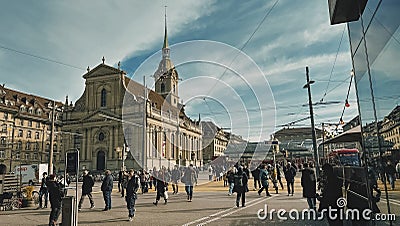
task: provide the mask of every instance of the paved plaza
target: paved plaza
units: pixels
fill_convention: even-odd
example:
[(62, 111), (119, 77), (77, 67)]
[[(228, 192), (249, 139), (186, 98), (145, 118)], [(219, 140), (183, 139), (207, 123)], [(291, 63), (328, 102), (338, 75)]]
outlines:
[[(145, 194), (139, 194), (136, 206), (136, 214), (132, 222), (128, 222), (128, 213), (126, 207), (125, 201), (118, 192), (116, 182), (114, 185), (114, 190), (112, 194), (112, 210), (103, 213), (104, 204), (100, 190), (100, 181), (95, 184), (94, 191), (95, 209), (89, 209), (90, 205), (88, 200), (86, 199), (78, 217), (79, 225), (108, 225), (112, 226), (123, 225), (228, 225), (316, 225), (320, 226), (327, 225), (326, 221), (319, 221), (303, 220), (299, 221), (287, 220), (279, 220), (276, 216), (272, 219), (262, 220), (258, 219), (257, 212), (267, 206), (268, 210), (275, 209), (284, 209), (288, 211), (292, 209), (302, 210), (307, 208), (307, 202), (302, 196), (302, 190), (300, 186), (300, 178), (297, 178), (295, 184), (295, 192), (294, 196), (287, 196), (286, 190), (280, 190), (278, 195), (270, 188), (271, 197), (265, 197), (265, 192), (261, 197), (252, 188), (253, 179), (250, 179), (250, 191), (246, 195), (246, 207), (235, 208), (235, 195), (228, 196), (227, 188), (223, 186), (223, 181), (211, 182), (201, 181), (200, 185), (195, 187), (194, 192), (193, 202), (187, 202), (184, 187), (180, 186), (179, 194), (175, 195), (171, 194), (171, 185), (169, 188), (170, 195), (168, 204), (164, 205), (162, 201), (157, 207), (152, 204), (155, 199), (155, 194), (154, 188)], [(44, 226), (48, 224), (48, 220), (50, 208), (44, 209), (25, 208), (16, 210), (0, 212), (0, 225), (37, 225)], [(400, 211), (400, 183), (396, 190), (388, 193), (391, 201), (392, 212), (397, 214), (397, 218), (400, 219), (399, 215)], [(383, 213), (386, 212), (386, 204), (383, 198), (379, 205)], [(378, 225), (389, 225), (389, 222), (378, 222)], [(392, 225), (400, 225), (399, 219)], [(68, 195), (73, 195), (74, 191), (70, 190)], [(61, 215), (58, 221), (61, 222)]]

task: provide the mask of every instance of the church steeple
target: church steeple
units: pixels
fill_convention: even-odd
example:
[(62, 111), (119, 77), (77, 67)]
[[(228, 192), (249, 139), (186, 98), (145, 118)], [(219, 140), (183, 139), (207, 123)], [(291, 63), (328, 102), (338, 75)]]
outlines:
[(178, 74), (170, 58), (170, 51), (168, 43), (167, 26), (167, 20), (166, 7), (165, 5), (164, 26), (165, 24), (164, 33), (164, 37), (162, 51), (162, 58), (159, 64), (158, 68), (154, 74), (155, 84), (155, 91), (166, 99), (172, 106), (177, 107), (179, 102), (178, 82), (179, 78), (178, 79)]
[(164, 38), (163, 49), (168, 48), (168, 44), (167, 29), (167, 22), (166, 9), (166, 5), (165, 7), (165, 31)]
[(162, 50), (163, 58), (169, 58), (170, 56), (170, 52), (168, 44), (167, 26), (167, 20), (166, 7), (168, 6), (165, 6), (165, 29), (163, 46)]

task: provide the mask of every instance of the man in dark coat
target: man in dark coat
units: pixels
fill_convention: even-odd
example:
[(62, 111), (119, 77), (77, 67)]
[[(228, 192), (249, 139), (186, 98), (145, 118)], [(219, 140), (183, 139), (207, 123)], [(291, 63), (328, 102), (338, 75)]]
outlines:
[(181, 171), (179, 170), (178, 165), (175, 165), (174, 168), (171, 173), (171, 177), (173, 192), (172, 194), (178, 194), (178, 190), (179, 190), (178, 186), (178, 182), (181, 178), (182, 174), (181, 176)]
[(168, 195), (166, 194), (167, 190), (167, 185), (168, 187), (166, 176), (166, 170), (164, 169), (160, 169), (159, 173), (157, 178), (154, 178), (157, 180), (156, 189), (157, 187), (156, 201), (152, 203), (157, 206), (158, 202), (162, 196), (164, 199), (164, 204), (167, 204)]
[(45, 203), (44, 208), (47, 208), (48, 200), (48, 191), (46, 183), (47, 179), (47, 172), (44, 172), (41, 180), (41, 184), (39, 192), (39, 208), (43, 208), (42, 201), (44, 195)]
[(245, 193), (249, 191), (248, 188), (248, 177), (244, 170), (242, 166), (240, 166), (239, 165), (238, 170), (236, 175), (234, 175), (234, 187), (233, 191), (237, 193), (236, 204), (237, 207), (239, 207), (239, 203), (241, 199), (242, 202), (242, 207), (245, 207)]
[(137, 191), (139, 187), (140, 181), (139, 177), (136, 175), (135, 175), (133, 170), (130, 170), (126, 190), (126, 195), (125, 197), (127, 205), (127, 208), (129, 212), (128, 218), (129, 216), (129, 221), (132, 221), (135, 214), (135, 204), (137, 197)]
[(64, 196), (64, 192), (62, 191), (60, 183), (56, 182), (55, 179), (55, 175), (51, 174), (46, 182), (47, 189), (49, 193), (50, 198), (51, 210), (49, 220), (49, 226), (53, 226), (57, 224), (58, 223), (56, 223), (61, 212), (61, 208), (62, 198)]
[(284, 172), (286, 181), (287, 181), (288, 196), (291, 194), (293, 197), (294, 189), (294, 180), (296, 173), (296, 169), (292, 166), (291, 162), (288, 162), (288, 164), (286, 168), (286, 171)]
[[(260, 173), (260, 169), (261, 168), (257, 167), (252, 171), (251, 172), (252, 176), (254, 180), (254, 190), (258, 190), (256, 189), (258, 188), (261, 188), (261, 184), (259, 179)], [(258, 184), (258, 187), (257, 186)]]
[[(319, 207), (318, 212), (322, 212), (324, 209), (327, 210), (330, 208), (335, 209), (339, 212), (341, 208), (338, 205), (338, 201), (342, 196), (342, 187), (343, 181), (339, 179), (337, 175), (334, 171), (333, 166), (327, 163), (322, 166), (323, 173), (323, 177), (321, 182), (322, 184), (321, 188), (322, 194), (317, 199), (321, 202)], [(343, 222), (338, 216), (335, 218), (331, 218), (328, 213), (327, 219), (330, 226), (342, 226)]]
[(105, 171), (105, 176), (102, 183), (101, 188), (102, 194), (103, 192), (103, 196), (105, 203), (105, 207), (103, 210), (103, 211), (107, 211), (111, 209), (111, 194), (113, 187), (113, 178), (109, 169)]
[(92, 194), (92, 187), (94, 186), (94, 182), (93, 178), (89, 175), (87, 170), (85, 170), (83, 175), (82, 192), (80, 200), (78, 206), (78, 210), (81, 211), (82, 204), (84, 200), (85, 196), (88, 196), (91, 206), (90, 208), (92, 209), (95, 207), (94, 204), (93, 198), (91, 192)]
[(316, 178), (314, 170), (313, 170), (311, 164), (309, 168), (308, 162), (303, 164), (304, 169), (302, 171), (301, 181), (301, 185), (303, 188), (303, 197), (307, 198), (308, 206), (309, 204), (309, 209), (315, 209), (316, 207)]

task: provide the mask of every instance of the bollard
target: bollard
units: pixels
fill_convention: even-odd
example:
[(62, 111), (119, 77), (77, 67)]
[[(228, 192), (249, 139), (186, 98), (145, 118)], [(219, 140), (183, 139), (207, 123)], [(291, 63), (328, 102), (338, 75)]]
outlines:
[(74, 204), (75, 200), (73, 196), (67, 196), (63, 198), (62, 203), (62, 225), (65, 226), (73, 226), (75, 217), (74, 216), (75, 211), (74, 210), (75, 206)]

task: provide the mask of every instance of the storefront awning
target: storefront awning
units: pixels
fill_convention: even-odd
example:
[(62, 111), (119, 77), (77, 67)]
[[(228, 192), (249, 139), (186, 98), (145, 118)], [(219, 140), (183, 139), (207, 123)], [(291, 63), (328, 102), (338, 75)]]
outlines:
[(361, 143), (362, 139), (361, 132), (361, 128), (360, 126), (356, 126), (356, 127), (344, 132), (337, 136), (333, 138), (329, 139), (324, 142), (324, 144), (340, 143), (353, 142), (357, 142)]

